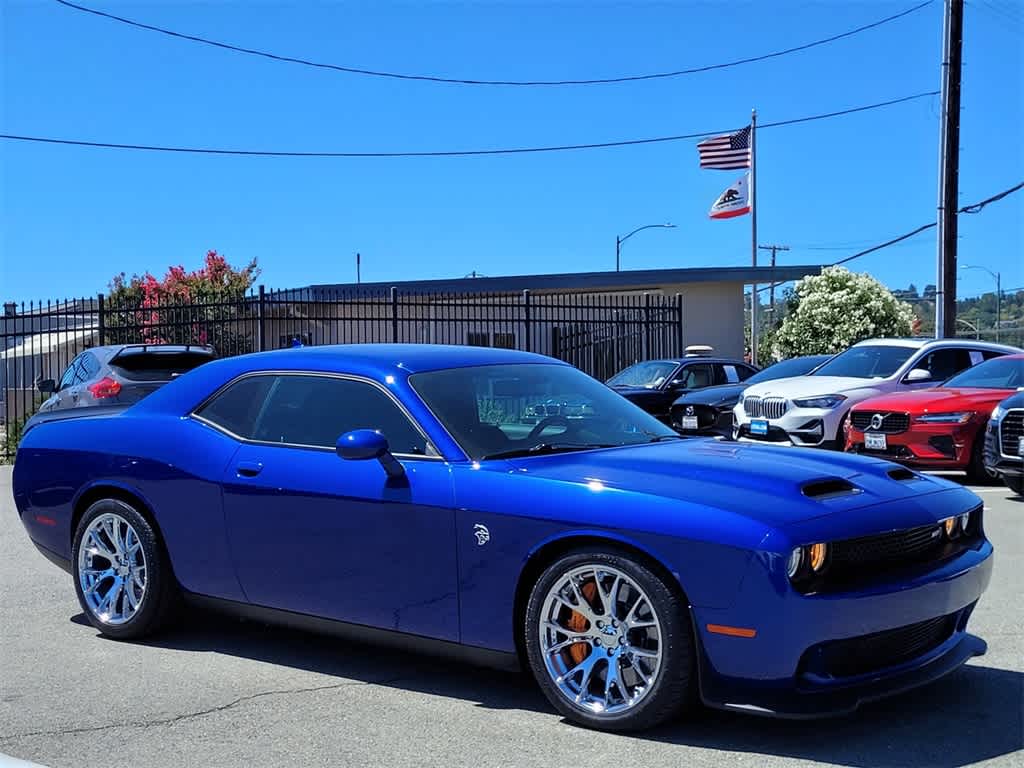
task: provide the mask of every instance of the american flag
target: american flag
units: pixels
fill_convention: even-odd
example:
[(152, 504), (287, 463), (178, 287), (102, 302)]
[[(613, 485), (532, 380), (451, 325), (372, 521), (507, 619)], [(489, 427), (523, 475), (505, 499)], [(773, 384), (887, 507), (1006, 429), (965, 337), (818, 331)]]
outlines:
[(731, 170), (747, 168), (751, 167), (751, 127), (747, 126), (736, 133), (712, 137), (700, 142), (697, 146), (700, 158), (700, 168)]

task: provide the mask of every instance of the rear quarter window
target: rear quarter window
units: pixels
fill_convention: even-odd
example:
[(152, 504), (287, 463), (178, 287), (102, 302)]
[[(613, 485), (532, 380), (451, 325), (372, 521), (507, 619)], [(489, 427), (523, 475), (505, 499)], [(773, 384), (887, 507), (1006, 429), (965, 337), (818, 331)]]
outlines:
[(256, 425), (268, 393), (275, 379), (271, 374), (262, 376), (251, 376), (237, 381), (216, 394), (212, 399), (196, 411), (196, 415), (244, 439), (251, 439), (255, 432)]

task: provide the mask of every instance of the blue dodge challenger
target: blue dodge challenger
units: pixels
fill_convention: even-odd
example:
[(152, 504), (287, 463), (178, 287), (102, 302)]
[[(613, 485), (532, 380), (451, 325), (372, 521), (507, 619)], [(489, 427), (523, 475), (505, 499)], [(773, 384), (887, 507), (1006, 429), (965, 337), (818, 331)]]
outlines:
[(503, 350), (417, 345), (362, 345), (292, 349), (220, 360), (191, 371), (129, 409), (40, 423), (25, 434), (15, 459), (14, 494), (21, 521), (41, 553), (69, 572), (86, 618), (105, 636), (129, 640), (155, 632), (183, 608), (203, 604), (264, 620), (460, 656), (484, 664), (528, 667), (552, 705), (572, 721), (607, 730), (641, 729), (663, 722), (696, 703), (768, 715), (806, 717), (853, 711), (860, 703), (933, 681), (985, 651), (985, 642), (965, 632), (969, 618), (989, 580), (992, 560), (978, 497), (958, 485), (872, 458), (682, 437), (617, 394), (571, 366), (537, 355)]

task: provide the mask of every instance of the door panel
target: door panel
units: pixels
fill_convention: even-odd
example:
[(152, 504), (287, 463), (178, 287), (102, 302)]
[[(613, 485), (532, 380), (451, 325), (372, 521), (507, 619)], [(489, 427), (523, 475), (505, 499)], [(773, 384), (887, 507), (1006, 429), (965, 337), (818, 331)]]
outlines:
[(438, 460), (404, 460), (408, 483), (405, 487), (389, 484), (378, 461), (343, 461), (331, 451), (286, 446), (243, 444), (224, 474), (223, 483), (226, 520), (235, 567), (246, 596), (253, 604), (448, 640), (458, 640), (457, 574), (452, 487), (448, 464)]

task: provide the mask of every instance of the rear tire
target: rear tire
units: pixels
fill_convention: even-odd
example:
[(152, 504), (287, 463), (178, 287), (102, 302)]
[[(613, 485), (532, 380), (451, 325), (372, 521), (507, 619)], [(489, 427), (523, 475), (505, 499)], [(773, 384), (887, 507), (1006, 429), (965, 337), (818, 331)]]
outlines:
[(178, 590), (168, 558), (155, 530), (139, 511), (122, 500), (107, 498), (93, 503), (79, 521), (72, 546), (72, 568), (76, 594), (86, 618), (101, 633), (114, 639), (137, 639), (156, 632), (169, 620), (177, 603)]
[(530, 669), (549, 702), (565, 717), (587, 727), (610, 731), (634, 731), (654, 727), (679, 714), (696, 695), (695, 652), (688, 606), (678, 591), (632, 554), (610, 549), (579, 549), (562, 557), (545, 570), (531, 591), (525, 618), (525, 647)]

